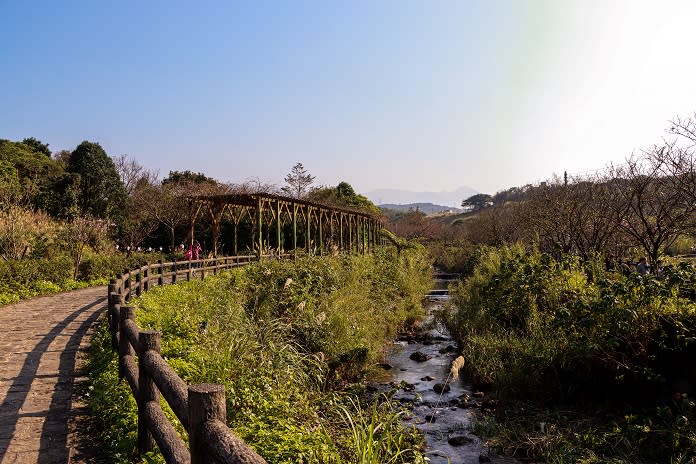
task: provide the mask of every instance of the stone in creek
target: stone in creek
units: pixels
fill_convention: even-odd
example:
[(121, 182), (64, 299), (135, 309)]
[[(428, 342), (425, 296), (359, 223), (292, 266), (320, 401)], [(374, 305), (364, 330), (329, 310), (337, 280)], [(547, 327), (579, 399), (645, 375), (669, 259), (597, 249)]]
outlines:
[(385, 370), (390, 370), (394, 367), (391, 364), (387, 363), (377, 363), (377, 366), (380, 367)]
[(433, 386), (433, 390), (437, 393), (445, 393), (450, 391), (450, 387), (448, 384), (444, 383), (437, 383)]
[(485, 395), (485, 393), (480, 391), (478, 391), (473, 393), (473, 396), (477, 398), (483, 398)]
[(451, 446), (456, 446), (454, 447), (460, 446), (471, 443), (473, 440), (470, 438), (466, 436), (460, 435), (457, 436), (449, 437), (448, 442)]
[(410, 359), (415, 361), (418, 362), (424, 362), (428, 360), (429, 358), (427, 355), (419, 351), (416, 351), (409, 356)]
[(450, 344), (444, 347), (439, 349), (439, 351), (441, 354), (450, 353), (456, 352), (456, 346)]
[(401, 388), (405, 391), (414, 391), (415, 389), (415, 385), (404, 381), (402, 381), (400, 385)]
[(425, 421), (428, 423), (433, 423), (435, 422), (437, 418), (435, 414), (427, 414), (425, 417)]
[(490, 463), (491, 461), (490, 457), (488, 455), (484, 454), (480, 454), (479, 458), (479, 462), (484, 463)]
[(434, 378), (428, 375), (426, 376), (421, 378), (420, 380), (423, 381), (430, 381), (434, 380)]

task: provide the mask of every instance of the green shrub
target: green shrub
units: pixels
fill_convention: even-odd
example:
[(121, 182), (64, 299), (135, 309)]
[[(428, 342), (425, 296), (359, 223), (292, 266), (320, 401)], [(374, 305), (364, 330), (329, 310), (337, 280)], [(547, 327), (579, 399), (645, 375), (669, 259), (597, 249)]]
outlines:
[[(571, 407), (566, 422), (576, 421), (575, 425), (555, 423), (553, 442), (548, 447), (530, 450), (531, 455), (550, 457), (550, 462), (606, 462), (606, 456), (626, 454), (628, 463), (651, 456), (649, 462), (664, 462), (693, 447), (695, 432), (693, 425), (693, 408), (684, 413), (682, 423), (674, 419), (674, 409), (657, 424), (655, 416), (659, 404), (681, 388), (678, 382), (695, 384), (693, 372), (683, 368), (696, 353), (696, 303), (680, 296), (679, 288), (692, 287), (696, 281), (696, 269), (685, 264), (667, 266), (662, 277), (634, 273), (626, 277), (619, 273), (606, 271), (600, 262), (580, 262), (577, 258), (567, 257), (559, 261), (541, 253), (529, 252), (520, 246), (488, 250), (482, 255), (472, 275), (453, 289), (451, 304), (440, 316), (457, 340), (465, 359), (465, 375), (475, 383), (492, 386), (504, 406), (497, 436), (510, 435), (501, 441), (506, 446), (540, 442), (529, 434), (534, 420), (548, 422), (544, 417), (533, 419), (529, 413), (508, 414), (520, 400), (542, 407)], [(582, 415), (588, 411), (603, 411), (605, 424)], [(518, 423), (528, 432), (515, 432)], [(625, 447), (615, 445), (622, 440), (631, 445)]]
[[(347, 463), (376, 461), (355, 461), (355, 425), (360, 422), (360, 410), (349, 409), (354, 420), (352, 427), (342, 410), (350, 403), (345, 393), (334, 393), (333, 388), (358, 379), (372, 361), (378, 359), (398, 327), (422, 316), (421, 298), (430, 284), (430, 268), (422, 250), (409, 250), (398, 257), (389, 251), (363, 256), (303, 257), (290, 261), (266, 260), (213, 277), (154, 289), (137, 299), (137, 320), (140, 328), (160, 330), (162, 334), (162, 355), (187, 383), (216, 383), (225, 385), (229, 426), (271, 463)], [(385, 430), (387, 462), (418, 462), (420, 440), (382, 407), (377, 417)], [(118, 428), (131, 425), (124, 421), (107, 427), (109, 437), (116, 436)], [(118, 445), (128, 449), (133, 443)]]

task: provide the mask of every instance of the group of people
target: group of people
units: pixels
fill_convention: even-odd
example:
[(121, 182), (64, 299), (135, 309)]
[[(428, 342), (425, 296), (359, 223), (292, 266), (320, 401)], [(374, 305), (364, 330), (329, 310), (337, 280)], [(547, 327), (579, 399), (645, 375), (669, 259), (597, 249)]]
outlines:
[(664, 270), (662, 261), (660, 260), (657, 261), (654, 269), (652, 267), (647, 261), (646, 257), (641, 257), (638, 262), (636, 266), (636, 272), (642, 275), (653, 274), (659, 277), (663, 276)]
[(605, 264), (607, 270), (613, 270), (622, 272), (626, 277), (632, 273), (635, 272), (641, 275), (654, 275), (661, 278), (664, 274), (664, 266), (662, 260), (657, 260), (654, 266), (651, 266), (646, 257), (641, 257), (638, 262), (634, 264), (630, 261), (619, 260), (615, 261), (612, 257), (607, 257)]
[[(200, 259), (200, 255), (202, 251), (202, 247), (200, 245), (198, 241), (193, 241), (192, 243), (184, 253), (185, 260), (196, 260)], [(184, 244), (181, 244), (181, 249), (184, 249)]]

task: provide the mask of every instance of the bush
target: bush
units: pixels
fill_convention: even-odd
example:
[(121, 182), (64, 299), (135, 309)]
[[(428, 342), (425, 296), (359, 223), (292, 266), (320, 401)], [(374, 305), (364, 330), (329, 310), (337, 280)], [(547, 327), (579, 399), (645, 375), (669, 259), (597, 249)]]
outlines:
[[(361, 436), (355, 427), (365, 427), (360, 408), (347, 408), (347, 393), (334, 393), (333, 389), (359, 379), (371, 362), (381, 357), (382, 349), (399, 327), (422, 316), (421, 297), (430, 286), (430, 268), (422, 250), (411, 250), (398, 256), (388, 251), (365, 256), (301, 257), (292, 261), (265, 260), (215, 277), (152, 289), (137, 300), (137, 322), (144, 329), (156, 329), (162, 331), (162, 355), (187, 383), (222, 383), (227, 393), (228, 423), (233, 430), (271, 463), (363, 462), (354, 454), (358, 446), (381, 446), (381, 442), (367, 445), (354, 442)], [(394, 462), (419, 462), (418, 439), (380, 409), (372, 412), (385, 423), (385, 442)], [(125, 424), (120, 422), (106, 426), (105, 437), (119, 436), (117, 429)], [(343, 410), (355, 414), (352, 428)], [(101, 401), (108, 401), (108, 395), (100, 395)]]
[[(528, 431), (531, 414), (514, 415), (516, 401), (526, 401), (541, 407), (569, 406), (576, 411), (567, 415), (590, 427), (597, 427), (597, 421), (583, 417), (581, 411), (602, 410), (611, 426), (590, 430), (558, 424), (559, 442), (550, 447), (556, 449), (578, 446), (577, 438), (585, 432), (599, 441), (593, 446), (583, 443), (585, 457), (595, 453), (603, 457), (612, 446), (598, 444), (603, 440), (626, 440), (634, 449), (621, 451), (633, 454), (629, 461), (634, 463), (637, 456), (659, 456), (656, 461), (665, 462), (696, 443), (696, 429), (671, 419), (658, 427), (655, 423), (655, 413), (676, 392), (683, 393), (696, 383), (693, 370), (684, 369), (696, 354), (696, 303), (680, 296), (679, 288), (692, 287), (696, 281), (696, 269), (687, 265), (667, 266), (662, 278), (634, 273), (628, 276), (606, 270), (600, 262), (582, 262), (571, 256), (558, 261), (542, 253), (528, 252), (520, 246), (487, 250), (481, 257), (472, 275), (453, 289), (451, 304), (440, 316), (457, 340), (466, 359), (465, 372), (474, 383), (491, 386), (504, 406), (506, 434), (521, 420)], [(654, 412), (630, 420), (621, 418), (647, 409)], [(685, 424), (694, 423), (693, 409), (683, 413)], [(537, 442), (526, 434), (522, 441)], [(679, 414), (670, 408), (672, 418)], [(659, 445), (668, 434), (675, 434)]]

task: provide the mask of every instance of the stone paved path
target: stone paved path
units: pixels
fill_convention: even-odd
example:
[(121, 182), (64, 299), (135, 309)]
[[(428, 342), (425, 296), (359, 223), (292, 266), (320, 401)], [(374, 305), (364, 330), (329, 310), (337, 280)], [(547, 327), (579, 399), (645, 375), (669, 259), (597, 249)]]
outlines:
[(32, 463), (51, 464), (85, 462), (82, 446), (75, 436), (88, 416), (77, 387), (85, 380), (80, 374), (81, 356), (88, 344), (88, 335), (106, 309), (106, 286), (87, 289), (31, 299), (0, 308), (0, 463)]

